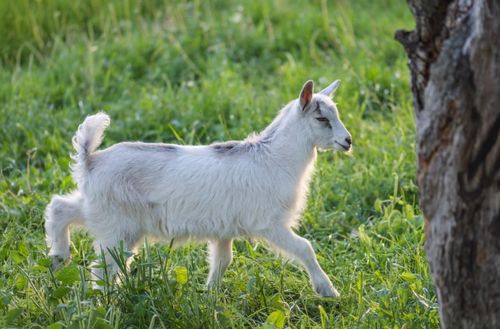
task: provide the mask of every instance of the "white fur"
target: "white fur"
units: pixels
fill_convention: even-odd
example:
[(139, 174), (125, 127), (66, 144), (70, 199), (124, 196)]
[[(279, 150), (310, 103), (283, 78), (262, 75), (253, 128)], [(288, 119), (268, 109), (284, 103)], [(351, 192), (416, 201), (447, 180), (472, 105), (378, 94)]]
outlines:
[[(73, 141), (77, 153), (74, 159), (73, 174), (78, 184), (78, 190), (70, 195), (54, 197), (47, 208), (45, 225), (50, 252), (55, 261), (55, 266), (69, 258), (69, 224), (76, 222), (82, 223), (94, 235), (96, 251), (104, 253), (113, 274), (117, 269), (108, 251), (123, 242), (125, 249), (134, 250), (143, 236), (152, 236), (177, 243), (188, 240), (209, 241), (210, 269), (208, 285), (217, 283), (232, 260), (232, 239), (240, 237), (253, 237), (266, 240), (270, 244), (301, 262), (309, 273), (314, 289), (322, 296), (338, 296), (337, 292), (319, 265), (309, 241), (296, 235), (292, 229), (296, 224), (306, 201), (308, 187), (316, 159), (316, 148), (350, 150), (350, 135), (340, 120), (334, 103), (325, 94), (313, 94), (311, 81), (304, 85), (300, 99), (288, 104), (261, 134), (249, 136), (245, 141), (199, 146), (135, 143), (120, 143), (100, 151), (95, 151), (102, 140), (104, 129), (109, 125), (109, 117), (103, 113), (89, 116), (79, 128)], [(93, 268), (95, 277), (102, 277), (101, 270)], [(318, 117), (328, 118), (328, 122), (319, 122)]]

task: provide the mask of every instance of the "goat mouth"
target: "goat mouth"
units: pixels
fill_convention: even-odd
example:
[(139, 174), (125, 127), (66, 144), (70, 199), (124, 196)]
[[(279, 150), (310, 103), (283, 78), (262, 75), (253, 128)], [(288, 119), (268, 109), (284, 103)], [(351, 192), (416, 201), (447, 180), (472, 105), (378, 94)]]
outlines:
[(346, 151), (348, 151), (350, 148), (350, 146), (346, 146), (336, 141), (335, 142), (336, 144), (340, 146)]

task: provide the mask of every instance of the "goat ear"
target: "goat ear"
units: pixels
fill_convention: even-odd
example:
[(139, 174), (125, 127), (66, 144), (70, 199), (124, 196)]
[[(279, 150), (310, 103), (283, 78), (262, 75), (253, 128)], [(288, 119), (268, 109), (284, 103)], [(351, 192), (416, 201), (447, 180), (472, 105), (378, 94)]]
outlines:
[(319, 93), (327, 96), (331, 96), (329, 95), (333, 94), (340, 84), (340, 80), (336, 80), (327, 87)]
[(304, 111), (307, 106), (311, 101), (313, 94), (314, 84), (312, 80), (308, 80), (303, 86), (300, 95), (299, 100), (302, 111)]

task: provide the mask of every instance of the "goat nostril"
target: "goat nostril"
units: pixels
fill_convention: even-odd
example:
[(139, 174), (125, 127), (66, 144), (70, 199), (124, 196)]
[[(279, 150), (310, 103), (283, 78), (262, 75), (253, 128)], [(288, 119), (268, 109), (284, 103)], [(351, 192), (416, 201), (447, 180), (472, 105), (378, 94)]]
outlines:
[(351, 137), (346, 137), (345, 141), (350, 145), (352, 144), (352, 140)]

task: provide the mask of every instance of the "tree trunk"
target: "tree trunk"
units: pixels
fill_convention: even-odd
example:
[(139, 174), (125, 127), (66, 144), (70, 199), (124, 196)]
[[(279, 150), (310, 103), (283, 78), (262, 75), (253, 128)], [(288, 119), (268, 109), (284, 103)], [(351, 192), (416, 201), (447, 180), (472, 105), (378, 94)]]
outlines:
[(396, 37), (403, 45), (409, 57), (416, 121), (418, 167), (417, 177), (420, 193), (420, 204), (426, 223), (426, 253), (437, 292), (442, 328), (500, 328), (500, 0), (462, 0), (455, 1), (409, 0), (409, 4), (416, 21), (416, 31), (396, 31)]

